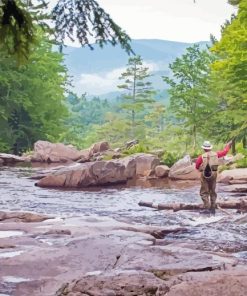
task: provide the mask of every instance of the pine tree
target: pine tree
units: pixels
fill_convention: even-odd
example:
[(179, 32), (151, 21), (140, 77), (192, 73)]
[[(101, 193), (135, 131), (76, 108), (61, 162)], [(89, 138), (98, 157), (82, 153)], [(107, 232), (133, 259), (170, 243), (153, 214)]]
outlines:
[(140, 122), (139, 114), (144, 111), (145, 107), (150, 106), (151, 103), (155, 102), (154, 97), (155, 92), (154, 91), (151, 82), (146, 80), (152, 75), (148, 71), (149, 69), (143, 65), (143, 62), (140, 56), (137, 56), (129, 58), (126, 71), (122, 73), (119, 79), (124, 81), (124, 83), (117, 86), (124, 91), (122, 109), (126, 111), (131, 114), (131, 118), (132, 134), (133, 137), (137, 136), (137, 127)]
[[(110, 43), (113, 45), (120, 44), (124, 50), (131, 54), (130, 38), (112, 19), (99, 5), (96, 0), (58, 0), (50, 16), (45, 12), (47, 7), (46, 3), (42, 0), (37, 0), (41, 2), (36, 5), (31, 1), (17, 0), (0, 0), (0, 49), (6, 50), (11, 54), (16, 56), (17, 60), (21, 63), (27, 60), (31, 53), (33, 46), (35, 46), (37, 33), (36, 26), (41, 27), (50, 34), (54, 34), (58, 44), (62, 47), (66, 36), (72, 40), (77, 39), (82, 46), (88, 45), (92, 48), (90, 39), (93, 37), (96, 43), (102, 47), (105, 43)], [(48, 26), (47, 20), (54, 23), (56, 27)]]

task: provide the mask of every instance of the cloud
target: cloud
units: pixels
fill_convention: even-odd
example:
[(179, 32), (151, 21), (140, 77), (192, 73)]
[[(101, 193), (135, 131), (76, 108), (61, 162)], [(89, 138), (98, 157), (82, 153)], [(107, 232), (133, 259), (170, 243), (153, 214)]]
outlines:
[[(127, 69), (124, 67), (120, 68), (116, 68), (110, 71), (102, 73), (91, 73), (93, 74), (86, 73), (82, 73), (80, 74), (80, 78), (76, 81), (74, 82), (75, 88), (77, 93), (81, 94), (86, 92), (87, 94), (94, 95), (99, 95), (119, 90), (117, 86), (121, 83), (119, 79), (120, 75)], [(149, 68), (149, 71), (152, 72), (161, 70), (161, 66), (158, 64), (150, 62), (143, 62), (144, 66)]]

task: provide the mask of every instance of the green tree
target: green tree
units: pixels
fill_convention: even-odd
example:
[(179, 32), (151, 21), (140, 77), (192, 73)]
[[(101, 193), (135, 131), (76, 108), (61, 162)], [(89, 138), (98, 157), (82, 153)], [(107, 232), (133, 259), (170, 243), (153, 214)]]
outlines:
[(164, 104), (157, 102), (155, 102), (151, 111), (145, 116), (145, 120), (152, 128), (155, 132), (160, 132), (164, 130), (165, 113), (166, 109)]
[(170, 96), (170, 109), (174, 115), (174, 124), (180, 125), (185, 134), (192, 137), (192, 142), (193, 150), (196, 150), (197, 142), (198, 132), (202, 131), (206, 120), (209, 120), (212, 113), (214, 111), (215, 105), (214, 101), (207, 92), (209, 80), (210, 64), (212, 63), (213, 57), (207, 50), (201, 50), (198, 44), (191, 47), (187, 48), (186, 53), (179, 58), (176, 59), (169, 67), (172, 71), (173, 78), (163, 77), (164, 81), (170, 86), (169, 92)]
[(88, 138), (89, 133), (93, 132), (94, 133), (96, 125), (103, 125), (106, 121), (105, 116), (109, 111), (114, 112), (115, 106), (113, 102), (109, 103), (106, 99), (102, 100), (98, 97), (93, 97), (92, 99), (88, 99), (84, 93), (80, 97), (75, 94), (70, 93), (67, 98), (67, 104), (69, 111), (69, 117), (65, 121), (66, 130), (62, 133), (60, 139), (64, 142), (72, 144), (79, 147), (85, 147), (88, 143)]
[(0, 114), (0, 123), (1, 127), (0, 138), (1, 145), (3, 149), (12, 151), (18, 153), (26, 149), (31, 148), (34, 142), (39, 139), (55, 140), (63, 129), (62, 120), (67, 114), (67, 110), (64, 103), (64, 96), (66, 87), (67, 71), (63, 63), (63, 58), (61, 54), (52, 51), (52, 46), (47, 37), (40, 31), (37, 37), (37, 43), (36, 48), (30, 56), (29, 62), (22, 66), (18, 66), (16, 61), (9, 55), (4, 52), (0, 55), (0, 101), (1, 105)]
[(119, 79), (124, 81), (124, 83), (117, 86), (121, 89), (125, 91), (123, 98), (124, 103), (122, 105), (122, 109), (125, 110), (131, 114), (132, 131), (132, 135), (134, 138), (137, 134), (138, 123), (140, 125), (140, 119), (136, 116), (140, 113), (143, 112), (146, 106), (154, 102), (155, 102), (154, 97), (155, 92), (154, 91), (151, 82), (146, 80), (151, 76), (148, 71), (149, 69), (143, 65), (143, 62), (140, 56), (130, 57), (128, 62), (126, 71), (122, 73)]
[(239, 1), (230, 1), (232, 4), (239, 5), (238, 13), (227, 25), (222, 28), (222, 38), (214, 44), (211, 50), (217, 55), (217, 59), (212, 66), (212, 80), (215, 96), (218, 100), (219, 112), (213, 121), (220, 127), (221, 131), (218, 136), (218, 140), (225, 140), (232, 138), (245, 141), (247, 133), (247, 41), (247, 0), (241, 0)]

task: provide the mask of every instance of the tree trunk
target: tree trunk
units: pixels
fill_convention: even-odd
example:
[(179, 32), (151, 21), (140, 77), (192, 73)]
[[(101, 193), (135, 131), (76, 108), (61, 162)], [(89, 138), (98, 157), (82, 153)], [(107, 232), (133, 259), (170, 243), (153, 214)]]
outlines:
[(193, 138), (193, 150), (195, 153), (196, 149), (196, 140), (197, 142), (196, 137), (197, 130), (196, 132), (196, 127), (194, 124), (192, 132)]
[(242, 142), (243, 144), (243, 148), (246, 149), (247, 149), (247, 141), (246, 136), (244, 136)]
[[(137, 72), (136, 67), (136, 63), (135, 66), (134, 72), (133, 85), (133, 95), (132, 93), (133, 99), (133, 103), (135, 103), (136, 99), (136, 70)], [(135, 137), (135, 110), (132, 110), (132, 135), (134, 139)]]
[(236, 152), (236, 142), (234, 138), (232, 141), (232, 152), (235, 156)]

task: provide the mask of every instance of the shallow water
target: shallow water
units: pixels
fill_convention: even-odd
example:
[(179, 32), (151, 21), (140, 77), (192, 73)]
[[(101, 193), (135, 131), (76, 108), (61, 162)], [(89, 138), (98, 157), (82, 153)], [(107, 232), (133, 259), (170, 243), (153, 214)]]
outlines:
[(8, 252), (0, 251), (0, 258), (11, 258), (17, 256), (18, 256), (24, 252), (24, 251), (19, 250), (21, 251), (16, 251)]
[[(155, 211), (151, 209), (138, 206), (140, 200), (160, 203), (175, 202), (201, 202), (194, 188), (182, 189), (169, 188), (171, 185), (167, 183), (162, 184), (163, 188), (144, 188), (140, 186), (130, 187), (106, 187), (102, 189), (96, 188), (88, 190), (63, 190), (39, 188), (34, 186), (35, 181), (28, 178), (29, 170), (11, 168), (0, 171), (0, 206), (2, 210), (31, 211), (48, 214), (62, 216), (86, 215), (87, 216), (95, 215), (111, 217), (120, 220), (126, 220), (129, 222), (138, 222), (146, 224), (158, 224), (163, 223), (166, 218), (164, 213)], [(143, 183), (144, 186), (148, 184)]]
[[(200, 203), (201, 201), (198, 193), (199, 189), (198, 184), (191, 187), (182, 182), (177, 189), (175, 183), (164, 181), (159, 181), (158, 183), (139, 181), (132, 186), (126, 187), (121, 186), (100, 188), (96, 188), (88, 190), (63, 190), (39, 188), (34, 186), (35, 181), (28, 178), (33, 171), (28, 168), (19, 168), (15, 167), (9, 168), (1, 168), (0, 175), (0, 206), (1, 210), (21, 211), (33, 211), (39, 213), (50, 214), (57, 217), (85, 216), (89, 217), (108, 217), (116, 220), (135, 224), (139, 224), (163, 226), (185, 226), (190, 230), (185, 233), (170, 235), (164, 239), (166, 243), (177, 241), (194, 243), (200, 249), (219, 251), (225, 251), (234, 253), (247, 251), (247, 224), (237, 225), (232, 221), (239, 216), (232, 212), (233, 216), (231, 217), (218, 212), (215, 217), (205, 217), (196, 212), (183, 211), (174, 213), (171, 211), (157, 211), (153, 209), (138, 206), (139, 200), (160, 203), (185, 202), (191, 202)], [(245, 259), (245, 255), (240, 257)], [(149, 187), (154, 185), (158, 187)]]
[(0, 231), (0, 238), (6, 238), (15, 236), (19, 236), (23, 234), (23, 232), (21, 231)]

